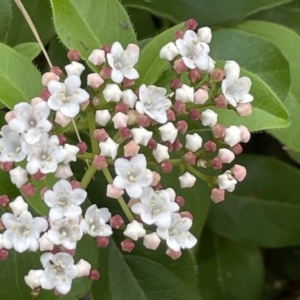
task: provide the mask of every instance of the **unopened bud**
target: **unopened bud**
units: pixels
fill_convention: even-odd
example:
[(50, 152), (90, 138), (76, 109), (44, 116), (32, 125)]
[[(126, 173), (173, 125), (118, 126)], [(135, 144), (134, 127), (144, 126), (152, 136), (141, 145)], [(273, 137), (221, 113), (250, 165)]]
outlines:
[(124, 140), (130, 139), (132, 136), (131, 130), (129, 128), (125, 127), (121, 128), (119, 128), (118, 131), (118, 133), (121, 139), (122, 138)]
[(243, 181), (246, 176), (247, 172), (245, 167), (237, 164), (235, 164), (231, 169), (231, 171), (235, 179), (240, 182), (241, 181)]
[(112, 78), (111, 77), (111, 71), (112, 71), (110, 67), (103, 67), (100, 72), (100, 75), (104, 80)]
[(108, 165), (106, 160), (104, 156), (96, 155), (95, 154), (92, 165), (93, 164), (97, 170), (101, 170), (107, 167)]
[(0, 206), (2, 207), (6, 207), (8, 205), (9, 201), (9, 199), (7, 195), (1, 195), (0, 198)]
[(151, 120), (148, 116), (144, 115), (138, 115), (137, 120), (136, 118), (136, 122), (137, 126), (143, 127), (144, 128), (150, 126)]
[(89, 275), (90, 280), (95, 281), (99, 280), (100, 277), (100, 273), (96, 270), (92, 270)]
[(147, 249), (156, 250), (158, 247), (161, 241), (161, 240), (157, 234), (158, 233), (154, 232), (150, 234), (146, 234), (143, 239), (143, 244)]
[(105, 129), (95, 129), (93, 133), (93, 138), (99, 142), (103, 142), (107, 140), (108, 136), (109, 136)]
[(200, 112), (196, 109), (190, 109), (189, 112), (188, 117), (193, 120), (199, 120), (200, 116)]
[(214, 99), (215, 106), (218, 108), (227, 108), (227, 102), (223, 94), (220, 94), (219, 96)]
[(200, 71), (196, 68), (194, 69), (190, 71), (189, 70), (188, 77), (192, 83), (194, 83), (198, 81), (199, 79), (200, 81), (201, 75)]
[(9, 172), (12, 168), (14, 166), (13, 162), (2, 162), (0, 163), (1, 169), (5, 172)]
[(214, 82), (219, 82), (223, 80), (224, 76), (224, 71), (221, 69), (216, 69), (212, 70), (212, 71), (209, 76), (210, 76), (210, 79)]
[(173, 170), (173, 166), (171, 162), (167, 161), (163, 162), (160, 165), (161, 169), (163, 173), (169, 173)]
[(198, 24), (196, 20), (194, 19), (190, 19), (185, 22), (185, 26), (187, 30), (195, 30), (197, 28)]
[(111, 184), (109, 184), (107, 185), (106, 196), (112, 198), (117, 199), (123, 195), (124, 194), (124, 190), (116, 188), (116, 187)]
[(79, 52), (76, 50), (69, 50), (67, 54), (67, 56), (70, 62), (75, 61), (79, 61), (81, 57), (80, 56)]
[(212, 168), (215, 169), (221, 169), (222, 167), (222, 163), (221, 159), (220, 159), (216, 157), (217, 158), (212, 159), (210, 165), (211, 163)]
[(194, 165), (196, 162), (196, 157), (194, 153), (190, 151), (186, 153), (183, 157), (184, 160), (187, 165)]
[(121, 242), (121, 249), (125, 252), (131, 252), (135, 246), (134, 242), (131, 240), (125, 239), (125, 240)]
[(176, 79), (171, 80), (170, 85), (171, 90), (175, 91), (176, 90), (182, 86), (182, 83), (180, 79), (178, 78), (174, 78)]
[(109, 222), (110, 222), (110, 226), (113, 228), (118, 229), (124, 224), (124, 220), (123, 219), (120, 215), (115, 215), (113, 216), (112, 216)]
[(234, 160), (235, 156), (233, 152), (225, 148), (221, 148), (220, 150), (219, 148), (218, 156), (216, 157), (220, 159), (222, 163), (230, 163)]
[(125, 114), (127, 113), (129, 109), (128, 105), (127, 105), (124, 103), (118, 103), (115, 107), (115, 111), (116, 113), (120, 112)]
[(58, 66), (54, 66), (50, 68), (50, 72), (54, 73), (55, 74), (60, 77), (63, 73), (63, 72)]
[(80, 143), (79, 141), (76, 145), (79, 149), (78, 153), (82, 154), (85, 153), (88, 147), (86, 143), (82, 141)]
[(87, 79), (87, 85), (91, 87), (93, 89), (98, 89), (104, 82), (103, 78), (97, 73), (90, 73), (92, 74), (88, 74)]
[(209, 96), (207, 91), (203, 89), (202, 90), (201, 88), (197, 90), (194, 94), (194, 104), (203, 104), (208, 100)]
[(97, 237), (97, 246), (100, 248), (106, 248), (109, 244), (109, 237)]
[(180, 212), (181, 217), (183, 218), (187, 218), (193, 220), (193, 218), (192, 214), (188, 211), (182, 211), (184, 212)]
[(207, 141), (203, 146), (204, 149), (208, 152), (212, 152), (216, 151), (216, 145), (215, 143), (211, 141)]
[(211, 130), (214, 137), (214, 138), (219, 139), (219, 138), (223, 138), (225, 134), (225, 126), (224, 126), (220, 124), (216, 124)]
[(140, 149), (140, 147), (137, 143), (132, 140), (124, 146), (124, 155), (125, 157), (129, 157), (136, 156), (138, 153)]
[(134, 85), (135, 83), (135, 81), (131, 79), (129, 79), (125, 77), (124, 77), (122, 82), (122, 86), (125, 88), (128, 88)]
[(175, 260), (181, 257), (182, 253), (181, 251), (173, 251), (172, 249), (168, 248), (166, 252), (166, 256), (167, 254), (171, 259)]
[(252, 113), (252, 105), (249, 103), (239, 103), (236, 108), (235, 108), (238, 115), (243, 116), (250, 116)]
[(168, 109), (167, 112), (167, 120), (170, 122), (176, 121), (174, 120), (176, 119), (174, 111), (170, 109)]
[(179, 30), (177, 30), (174, 35), (174, 39), (177, 40), (178, 39), (182, 39), (184, 35), (185, 31)]
[(79, 181), (75, 180), (71, 180), (70, 183), (72, 187), (73, 190), (78, 188), (82, 188), (81, 183)]
[(196, 177), (190, 173), (189, 172), (185, 172), (182, 176), (179, 177), (180, 185), (181, 188), (189, 188), (193, 187), (196, 181)]
[(185, 202), (184, 198), (180, 196), (176, 196), (175, 201), (179, 206), (183, 206), (185, 203)]
[(225, 190), (217, 188), (213, 188), (211, 192), (211, 196), (210, 197), (213, 202), (216, 203), (223, 201), (225, 198)]
[(90, 55), (89, 54), (88, 60), (92, 63), (97, 66), (101, 66), (106, 60), (105, 57), (105, 51), (100, 49), (94, 49)]
[(180, 141), (181, 140), (176, 139), (173, 144), (173, 150), (175, 151), (179, 151), (183, 146)]
[(7, 250), (3, 249), (1, 249), (0, 252), (0, 261), (7, 259), (7, 258), (9, 254)]
[(175, 60), (173, 64), (173, 68), (176, 73), (179, 74), (180, 74), (186, 71), (187, 69), (187, 68), (182, 59), (181, 58), (176, 60)]
[(46, 88), (42, 90), (40, 94), (40, 96), (43, 100), (47, 101), (51, 95), (51, 94), (47, 88)]
[(188, 126), (187, 122), (183, 120), (179, 120), (176, 124), (176, 127), (178, 131), (178, 133), (183, 134), (185, 134), (188, 128)]
[(26, 197), (30, 197), (34, 196), (35, 192), (35, 187), (30, 183), (28, 183), (24, 185), (21, 188), (21, 190), (22, 194)]
[(234, 145), (236, 146), (231, 147), (231, 149), (236, 155), (240, 155), (238, 154), (242, 153), (243, 149), (241, 145), (239, 144)]

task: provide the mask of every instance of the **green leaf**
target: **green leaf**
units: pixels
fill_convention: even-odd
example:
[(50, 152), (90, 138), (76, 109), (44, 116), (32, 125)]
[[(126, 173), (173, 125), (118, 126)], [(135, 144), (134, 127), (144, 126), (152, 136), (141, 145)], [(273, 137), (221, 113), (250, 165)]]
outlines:
[[(48, 44), (54, 35), (54, 29), (52, 24), (51, 15), (51, 11), (50, 6), (48, 1), (40, 0), (22, 0), (23, 4), (31, 18), (35, 26), (44, 45)], [(13, 8), (12, 17), (8, 31), (4, 40), (7, 45), (13, 46), (29, 42), (35, 42), (36, 40), (24, 17), (20, 12), (16, 4), (12, 0), (13, 4)], [(1, 11), (2, 9), (2, 0), (1, 2)]]
[(291, 150), (288, 150), (288, 153), (290, 157), (300, 164), (300, 152), (295, 151)]
[(5, 45), (0, 43), (0, 54), (1, 52), (0, 61), (0, 98), (2, 102), (8, 108), (12, 109), (14, 105), (22, 101), (29, 101), (30, 99), (39, 95), (41, 91), (42, 87), (41, 80), (41, 76), (37, 69), (30, 63), (30, 61), (14, 50), (9, 47)]
[(215, 1), (205, 0), (200, 1), (192, 0), (187, 1), (185, 0), (162, 0), (164, 1), (156, 0), (149, 0), (145, 1), (135, 0), (123, 0), (122, 3), (129, 6), (143, 8), (153, 13), (170, 19), (176, 22), (184, 21), (188, 19), (193, 18), (197, 20), (200, 26), (218, 26), (238, 21), (255, 12), (264, 9), (289, 2), (291, 0), (260, 0), (256, 1), (248, 0), (239, 1), (233, 0), (219, 0)]
[(211, 206), (208, 216), (208, 223), (214, 231), (222, 235), (235, 241), (250, 241), (265, 247), (280, 247), (300, 244), (300, 203), (298, 195), (298, 187), (300, 184), (300, 171), (293, 167), (270, 157), (243, 155), (234, 162), (245, 166), (247, 170), (247, 178), (241, 183), (237, 184), (236, 189), (233, 193), (226, 193), (225, 201)]
[(12, 15), (12, 1), (10, 0), (3, 0), (1, 1), (0, 20), (0, 41), (6, 40), (5, 39), (6, 35), (9, 28), (10, 23)]
[(199, 270), (198, 279), (200, 290), (205, 300), (257, 300), (259, 298), (263, 283), (263, 278), (264, 268), (261, 254), (258, 247), (247, 243), (236, 243), (225, 239), (217, 235), (206, 229), (201, 237), (201, 242), (197, 251), (196, 256)]
[[(40, 252), (32, 252), (18, 253), (13, 250), (11, 250), (7, 259), (1, 262), (1, 271), (0, 278), (1, 282), (0, 293), (0, 298), (4, 300), (5, 299), (32, 300), (31, 289), (26, 284), (23, 277), (26, 276), (31, 269), (42, 269), (42, 266), (40, 262)], [(87, 278), (76, 278), (72, 283), (72, 289), (67, 295), (59, 298), (55, 296), (53, 291), (41, 290), (40, 294), (33, 299), (40, 300), (52, 300), (56, 299), (67, 300), (72, 300), (80, 298), (89, 291), (92, 282)], [(97, 248), (94, 241), (90, 237), (84, 236), (82, 240), (78, 244), (76, 253), (74, 259), (76, 264), (82, 257), (90, 263), (91, 263), (93, 269), (97, 268)]]
[(169, 42), (173, 41), (175, 32), (183, 28), (183, 24), (180, 24), (167, 30), (159, 35), (155, 37), (149, 42), (145, 46), (142, 51), (136, 68), (139, 73), (140, 77), (135, 81), (135, 86), (143, 84), (149, 85), (155, 83), (161, 75), (161, 74), (166, 68), (170, 63), (170, 62), (166, 60), (160, 59), (159, 54), (160, 50), (163, 46)]
[(41, 49), (38, 43), (34, 42), (28, 42), (30, 43), (26, 43), (20, 44), (14, 47), (14, 51), (15, 50), (22, 55), (27, 58), (31, 61), (38, 56), (38, 55), (41, 51)]
[(256, 21), (248, 21), (237, 26), (238, 29), (243, 30), (264, 38), (275, 44), (281, 51), (289, 63), (291, 80), (291, 84), (288, 96), (284, 99), (284, 104), (288, 111), (290, 116), (290, 126), (284, 129), (269, 131), (289, 148), (295, 151), (300, 151), (300, 141), (298, 137), (300, 133), (300, 121), (299, 117), (300, 111), (300, 89), (299, 80), (300, 67), (299, 63), (300, 59), (300, 54), (298, 50), (300, 46), (300, 37), (293, 31), (285, 27), (279, 25), (266, 22)]
[(85, 0), (84, 2), (75, 0), (51, 0), (54, 24), (58, 35), (63, 43), (70, 49), (75, 49), (80, 52), (81, 56), (85, 59), (89, 56), (93, 49), (99, 48), (106, 44), (111, 44), (116, 41), (119, 41), (124, 47), (129, 43), (136, 43), (136, 39), (134, 31), (128, 16), (118, 0), (101, 0), (100, 2), (97, 0)]

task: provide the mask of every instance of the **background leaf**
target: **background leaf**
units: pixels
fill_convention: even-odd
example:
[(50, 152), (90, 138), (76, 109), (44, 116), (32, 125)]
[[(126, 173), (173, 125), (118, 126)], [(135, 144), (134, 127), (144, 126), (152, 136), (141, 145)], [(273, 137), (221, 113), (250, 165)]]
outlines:
[(26, 43), (20, 44), (14, 47), (14, 51), (15, 50), (26, 58), (30, 60), (31, 61), (38, 56), (38, 55), (41, 51), (41, 49), (38, 43), (34, 42), (28, 42), (30, 43)]
[(12, 14), (12, 1), (10, 0), (2, 0), (1, 4), (0, 17), (0, 41), (3, 41), (5, 38), (8, 31), (11, 20)]

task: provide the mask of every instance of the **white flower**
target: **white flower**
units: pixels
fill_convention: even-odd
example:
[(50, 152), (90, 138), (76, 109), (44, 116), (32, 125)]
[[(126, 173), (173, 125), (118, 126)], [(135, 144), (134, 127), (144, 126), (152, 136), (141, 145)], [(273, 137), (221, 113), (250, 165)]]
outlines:
[(133, 140), (135, 143), (140, 144), (146, 146), (148, 146), (147, 145), (152, 137), (153, 133), (152, 131), (149, 131), (145, 129), (142, 127), (138, 128), (132, 128), (131, 131)]
[(56, 220), (60, 219), (64, 217), (71, 218), (75, 218), (80, 216), (82, 212), (80, 205), (84, 202), (87, 196), (87, 192), (83, 189), (79, 188), (72, 189), (71, 184), (66, 180), (62, 179), (57, 182), (53, 185), (53, 190), (47, 190), (44, 194), (44, 201), (50, 208), (49, 216), (51, 220)]
[(23, 252), (27, 250), (35, 251), (39, 248), (38, 240), (40, 233), (46, 231), (48, 227), (48, 223), (44, 218), (38, 217), (32, 218), (31, 213), (27, 211), (23, 211), (18, 217), (10, 213), (4, 213), (2, 216), (2, 221), (6, 229), (3, 234), (3, 238), (4, 248), (9, 249), (14, 248), (18, 252)]
[(15, 199), (15, 200), (9, 203), (9, 205), (12, 210), (14, 215), (18, 217), (21, 214), (25, 211), (28, 211), (28, 204), (24, 201), (23, 197), (19, 196)]
[(164, 145), (162, 145), (158, 143), (156, 147), (152, 152), (153, 155), (157, 162), (160, 163), (165, 160), (169, 159), (170, 157), (168, 151), (168, 147)]
[(100, 142), (99, 145), (99, 146), (101, 150), (100, 154), (101, 156), (112, 157), (114, 160), (117, 155), (117, 151), (119, 146), (119, 144), (115, 143), (109, 136), (104, 142)]
[(40, 260), (44, 268), (44, 271), (40, 279), (42, 289), (51, 290), (55, 288), (59, 293), (63, 294), (67, 294), (71, 289), (72, 279), (77, 278), (77, 269), (74, 264), (74, 259), (70, 254), (61, 252), (54, 254), (48, 252), (41, 255)]
[(114, 167), (115, 165), (115, 171), (117, 175), (114, 180), (113, 183), (114, 186), (119, 189), (125, 189), (129, 197), (135, 198), (139, 198), (142, 194), (143, 190), (142, 188), (150, 185), (153, 179), (153, 173), (148, 169), (146, 169), (147, 163), (145, 156), (142, 154), (138, 154), (129, 160), (124, 158), (118, 158), (115, 162)]
[(50, 108), (55, 111), (59, 111), (67, 117), (73, 118), (79, 113), (80, 109), (80, 104), (88, 100), (90, 95), (84, 90), (80, 88), (81, 84), (81, 81), (79, 77), (75, 75), (71, 75), (62, 83), (55, 81), (51, 81), (48, 85), (48, 89), (51, 94), (47, 102)]
[(173, 124), (174, 123), (169, 122), (162, 126), (158, 127), (162, 141), (168, 141), (173, 144), (177, 136), (178, 132), (178, 131)]
[(95, 122), (102, 126), (106, 126), (106, 125), (111, 118), (111, 116), (108, 110), (106, 109), (104, 110), (97, 110), (95, 116)]
[(135, 220), (128, 224), (127, 223), (126, 230), (122, 233), (126, 236), (132, 239), (133, 240), (137, 241), (138, 239), (138, 238), (142, 237), (146, 234), (146, 230), (143, 228), (143, 224), (140, 223)]
[(204, 126), (208, 126), (212, 128), (213, 127), (217, 124), (217, 120), (218, 116), (215, 112), (209, 109), (207, 109), (202, 112), (201, 113), (200, 118), (203, 125)]
[(230, 146), (231, 147), (235, 146), (237, 144), (241, 141), (241, 130), (239, 127), (235, 126), (231, 126), (225, 129), (225, 131), (224, 142)]
[(236, 183), (237, 185), (237, 180), (236, 180), (231, 172), (229, 170), (224, 173), (218, 176), (217, 181), (217, 183), (220, 189), (227, 190), (228, 192), (232, 192), (235, 188)]
[(101, 49), (94, 49), (90, 55), (89, 54), (88, 60), (94, 64), (94, 65), (99, 66), (100, 66), (106, 61), (105, 56), (105, 51)]
[(78, 272), (77, 274), (77, 278), (83, 277), (85, 276), (89, 276), (91, 269), (91, 264), (85, 260), (81, 259), (80, 259), (78, 263), (75, 265)]
[(21, 102), (14, 106), (13, 112), (15, 117), (11, 119), (8, 123), (8, 125), (11, 130), (22, 134), (26, 142), (32, 144), (38, 142), (43, 132), (48, 132), (52, 129), (52, 124), (47, 119), (50, 113), (50, 109), (45, 101), (42, 101), (33, 106), (25, 102)]
[(171, 61), (179, 54), (178, 50), (176, 46), (173, 42), (169, 42), (169, 43), (163, 46), (160, 51), (159, 56), (161, 59), (165, 59), (169, 61)]
[(63, 147), (59, 145), (59, 141), (58, 137), (54, 135), (50, 137), (47, 133), (43, 133), (38, 143), (31, 145), (23, 143), (22, 147), (23, 151), (27, 154), (27, 158), (28, 164), (27, 162), (26, 168), (29, 174), (34, 174), (39, 171), (45, 174), (54, 173), (57, 169), (58, 163), (63, 162), (67, 155), (67, 151)]
[(188, 172), (186, 172), (181, 176), (179, 177), (180, 185), (181, 188), (188, 188), (193, 187), (196, 181), (196, 177)]
[(122, 91), (122, 102), (129, 106), (130, 108), (134, 108), (136, 102), (138, 98), (136, 94), (130, 89), (129, 89)]
[(25, 184), (28, 180), (28, 174), (26, 170), (19, 166), (9, 171), (10, 177), (11, 182), (17, 186), (19, 188)]
[(42, 270), (30, 270), (28, 274), (29, 275), (24, 276), (24, 279), (27, 285), (32, 289), (38, 288), (40, 285), (40, 281), (42, 274), (43, 276), (44, 271)]
[(120, 100), (122, 96), (122, 92), (117, 84), (107, 84), (104, 89), (103, 92), (104, 99), (108, 102), (116, 102), (120, 101)]
[(186, 140), (185, 147), (189, 150), (193, 152), (195, 152), (201, 148), (202, 146), (202, 141), (203, 141), (201, 137), (196, 133), (192, 134), (186, 134), (185, 138)]
[(63, 162), (65, 164), (67, 164), (74, 160), (74, 163), (77, 159), (76, 155), (79, 151), (79, 148), (77, 146), (68, 144), (64, 144), (64, 148), (66, 151), (66, 156)]
[(194, 88), (189, 86), (185, 84), (183, 84), (180, 88), (176, 89), (175, 94), (175, 99), (180, 101), (184, 103), (189, 102), (194, 102)]
[(75, 61), (74, 61), (67, 65), (65, 67), (66, 72), (68, 77), (72, 75), (80, 76), (85, 69), (84, 65)]
[(105, 237), (109, 236), (112, 234), (112, 230), (110, 226), (106, 223), (110, 220), (111, 216), (111, 214), (107, 208), (103, 207), (99, 209), (95, 204), (88, 208), (85, 214), (85, 218), (81, 220), (80, 225), (84, 233), (86, 233), (93, 237), (98, 237), (96, 236)]
[(210, 42), (212, 38), (212, 33), (210, 28), (208, 27), (201, 27), (203, 28), (199, 28), (197, 32), (197, 36), (200, 38), (201, 42), (207, 43), (211, 43)]
[(112, 80), (117, 83), (121, 83), (123, 81), (124, 77), (130, 80), (138, 79), (139, 75), (134, 67), (138, 61), (139, 57), (139, 47), (134, 44), (129, 44), (125, 51), (122, 46), (119, 42), (115, 42), (112, 46), (110, 53), (107, 53), (107, 61), (110, 67), (112, 68), (111, 77)]
[(155, 224), (156, 226), (164, 228), (168, 228), (171, 223), (171, 213), (178, 211), (180, 207), (177, 203), (171, 201), (169, 194), (166, 190), (163, 190), (155, 192), (152, 187), (147, 187), (143, 189), (143, 193), (140, 198), (140, 202), (133, 205), (131, 209), (135, 214), (139, 214), (143, 222), (149, 225)]
[(166, 89), (158, 87), (151, 85), (147, 87), (143, 84), (139, 90), (139, 100), (136, 104), (136, 110), (141, 114), (147, 114), (149, 117), (157, 122), (162, 124), (167, 122), (167, 109), (171, 108), (172, 102), (166, 96)]
[(251, 86), (251, 80), (247, 77), (243, 77), (239, 78), (240, 68), (238, 64), (234, 61), (226, 61), (224, 68), (225, 78), (222, 82), (222, 92), (229, 103), (235, 108), (239, 103), (248, 103), (253, 101), (253, 96), (249, 94)]
[(170, 248), (174, 251), (178, 252), (181, 248), (183, 249), (187, 248), (188, 249), (192, 248), (197, 242), (197, 239), (188, 231), (192, 225), (192, 220), (186, 217), (182, 217), (177, 213), (172, 213), (172, 223), (168, 229), (157, 228), (157, 233), (159, 237), (165, 240), (169, 248)]
[(82, 237), (83, 233), (81, 228), (79, 224), (78, 223), (78, 219), (64, 218), (62, 219), (53, 221), (50, 223), (50, 227), (51, 227), (48, 231), (48, 238), (53, 244), (57, 245), (61, 245), (65, 248), (71, 250), (75, 249), (76, 247), (77, 241), (79, 241)]

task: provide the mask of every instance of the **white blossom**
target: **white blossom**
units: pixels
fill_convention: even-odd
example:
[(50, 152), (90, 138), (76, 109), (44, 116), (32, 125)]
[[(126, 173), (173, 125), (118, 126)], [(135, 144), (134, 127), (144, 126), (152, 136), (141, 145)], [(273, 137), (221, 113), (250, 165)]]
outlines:
[(192, 248), (197, 242), (197, 239), (188, 231), (192, 225), (192, 220), (188, 218), (184, 217), (177, 213), (172, 213), (172, 220), (171, 224), (169, 228), (165, 229), (158, 227), (156, 231), (159, 237), (165, 240), (169, 248), (177, 252), (182, 248), (183, 249), (187, 248), (188, 249)]
[(10, 177), (11, 182), (14, 184), (19, 188), (25, 184), (28, 180), (28, 173), (26, 170), (19, 166), (17, 166), (17, 167), (9, 171)]
[(139, 240), (137, 239), (141, 237), (142, 237), (146, 234), (146, 230), (143, 228), (143, 224), (140, 223), (135, 220), (128, 224), (127, 223), (126, 230), (122, 233), (126, 236), (130, 238), (135, 241)]
[(142, 127), (138, 128), (132, 128), (131, 131), (132, 135), (132, 139), (133, 139), (135, 143), (142, 145), (147, 146), (147, 145), (152, 137), (153, 133), (152, 131), (149, 131)]
[(42, 251), (52, 251), (54, 249), (54, 245), (48, 238), (48, 233), (46, 232), (38, 239), (39, 245), (39, 250)]
[(194, 102), (194, 88), (189, 86), (185, 84), (182, 84), (182, 86), (180, 88), (176, 89), (175, 94), (175, 99), (180, 101), (184, 103), (189, 102)]
[(11, 119), (8, 123), (8, 125), (11, 130), (22, 134), (26, 142), (32, 144), (38, 142), (43, 132), (48, 132), (52, 129), (52, 124), (47, 119), (50, 113), (50, 109), (45, 101), (41, 101), (33, 106), (25, 102), (21, 102), (14, 106), (13, 112), (15, 117)]
[(104, 99), (108, 102), (116, 102), (120, 101), (120, 100), (122, 96), (122, 92), (117, 84), (107, 84), (104, 89), (102, 93), (103, 93)]
[(144, 83), (139, 89), (139, 101), (136, 102), (136, 110), (141, 114), (145, 114), (149, 116), (149, 117), (157, 122), (162, 124), (167, 122), (167, 114), (166, 110), (170, 108), (172, 104), (171, 100), (166, 97), (166, 92), (167, 92), (165, 88), (158, 87), (151, 85), (146, 87)]
[(51, 81), (48, 85), (48, 89), (51, 94), (47, 102), (50, 108), (55, 111), (59, 111), (67, 117), (73, 118), (79, 113), (80, 109), (80, 104), (88, 100), (90, 95), (84, 90), (80, 88), (81, 84), (81, 81), (79, 77), (75, 75), (70, 75), (72, 76), (67, 77), (64, 83), (59, 82), (55, 81)]
[(24, 200), (22, 196), (18, 196), (15, 200), (9, 203), (9, 205), (12, 210), (14, 215), (18, 217), (20, 215), (25, 211), (28, 211), (28, 205)]
[(119, 146), (120, 145), (115, 142), (109, 136), (104, 142), (100, 142), (99, 145), (101, 151), (100, 154), (102, 156), (110, 157), (114, 159), (117, 155), (117, 151)]
[(173, 42), (169, 42), (169, 43), (163, 46), (160, 51), (159, 56), (161, 59), (165, 59), (169, 61), (172, 61), (179, 53), (179, 52), (176, 46)]
[(42, 274), (43, 276), (44, 271), (42, 270), (30, 270), (28, 274), (29, 275), (24, 276), (24, 279), (27, 285), (32, 289), (38, 288), (40, 285), (40, 281)]
[(111, 216), (111, 214), (107, 208), (103, 207), (99, 209), (95, 204), (88, 208), (85, 214), (85, 218), (81, 220), (80, 225), (84, 233), (88, 234), (93, 237), (98, 237), (96, 236), (105, 237), (110, 236), (112, 233), (112, 228), (107, 224), (106, 223), (110, 220)]
[(181, 188), (188, 188), (193, 187), (196, 181), (196, 177), (188, 172), (185, 172), (184, 174), (179, 177), (180, 185)]
[(153, 174), (150, 170), (146, 168), (147, 166), (147, 162), (145, 156), (142, 154), (138, 154), (129, 160), (124, 158), (119, 158), (115, 161), (114, 168), (115, 166), (115, 171), (117, 175), (114, 180), (113, 183), (114, 186), (119, 189), (125, 189), (129, 197), (135, 198), (139, 198), (142, 194), (143, 190), (142, 188), (150, 185), (153, 179)]
[(162, 145), (158, 143), (156, 147), (152, 152), (152, 153), (154, 157), (158, 163), (162, 163), (161, 162), (170, 158), (169, 153), (168, 147), (164, 145)]
[(225, 129), (225, 131), (224, 142), (230, 146), (231, 147), (235, 146), (237, 144), (241, 141), (241, 129), (237, 126), (229, 126), (229, 127)]
[(178, 132), (178, 131), (173, 124), (174, 123), (169, 122), (164, 125), (160, 126), (158, 129), (159, 130), (162, 141), (168, 141), (173, 144), (176, 139)]
[(185, 138), (186, 140), (185, 147), (189, 150), (193, 152), (195, 152), (201, 148), (202, 147), (202, 143), (203, 141), (201, 136), (200, 136), (196, 133), (192, 134), (186, 134)]
[(55, 173), (54, 176), (59, 179), (65, 179), (69, 178), (74, 175), (73, 174), (72, 170), (70, 166), (70, 164), (59, 164), (57, 168)]
[(156, 226), (164, 228), (168, 228), (171, 223), (171, 213), (175, 212), (179, 210), (179, 205), (176, 203), (171, 201), (169, 193), (165, 190), (158, 191), (154, 191), (152, 187), (147, 187), (143, 189), (143, 193), (140, 198), (140, 202), (135, 204), (131, 206), (131, 210), (136, 214), (139, 214), (143, 222), (149, 225), (155, 224)]
[(72, 279), (76, 278), (78, 272), (76, 267), (74, 264), (74, 259), (70, 254), (61, 252), (54, 254), (48, 252), (41, 255), (40, 259), (42, 264), (44, 268), (44, 271), (40, 279), (42, 289), (51, 290), (55, 288), (59, 293), (63, 294), (67, 294), (71, 289)]
[(106, 109), (104, 110), (97, 110), (95, 116), (95, 122), (100, 125), (102, 126), (106, 126), (106, 125), (111, 118), (111, 116), (108, 110)]
[(33, 218), (30, 212), (24, 210), (18, 217), (10, 213), (4, 213), (2, 216), (2, 221), (6, 229), (3, 234), (3, 238), (4, 248), (9, 249), (14, 248), (18, 252), (23, 252), (27, 250), (35, 251), (39, 248), (38, 240), (40, 233), (46, 231), (48, 227), (48, 223), (44, 218), (38, 217)]
[(201, 113), (200, 118), (203, 125), (204, 126), (208, 126), (212, 128), (213, 127), (217, 124), (217, 120), (218, 116), (215, 112), (209, 109), (207, 109), (202, 112)]
[(134, 108), (135, 105), (138, 98), (136, 94), (130, 89), (129, 89), (122, 91), (122, 102), (129, 106), (130, 108)]
[(76, 155), (79, 151), (79, 148), (77, 146), (68, 144), (64, 144), (64, 148), (66, 153), (66, 156), (63, 162), (65, 164), (67, 164), (74, 160), (74, 163), (77, 159)]
[(235, 188), (236, 183), (237, 185), (237, 180), (236, 180), (231, 172), (229, 170), (224, 173), (218, 176), (217, 181), (217, 183), (220, 189), (227, 190), (228, 192), (232, 192)]
[(115, 42), (112, 46), (110, 53), (107, 53), (107, 61), (110, 67), (112, 68), (111, 77), (112, 80), (117, 83), (121, 83), (123, 81), (124, 77), (130, 80), (135, 80), (140, 76), (134, 67), (138, 61), (139, 57), (139, 47), (134, 44), (129, 44), (125, 51), (122, 46), (119, 42)]
[(75, 61), (72, 61), (71, 64), (66, 65), (65, 68), (66, 72), (68, 77), (72, 75), (80, 76), (85, 69), (84, 65)]

